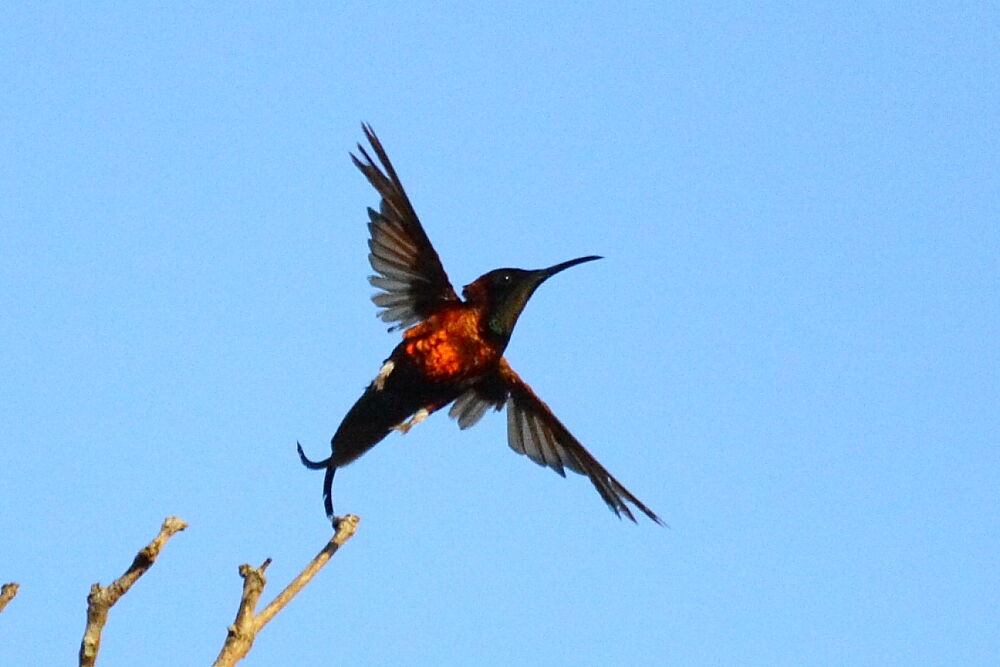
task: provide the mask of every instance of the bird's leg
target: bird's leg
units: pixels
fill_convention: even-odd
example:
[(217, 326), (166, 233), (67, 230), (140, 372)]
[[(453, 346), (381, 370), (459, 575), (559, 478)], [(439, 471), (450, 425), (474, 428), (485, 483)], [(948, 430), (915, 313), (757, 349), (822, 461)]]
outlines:
[(421, 408), (414, 413), (414, 414), (411, 418), (393, 427), (395, 429), (405, 434), (414, 426), (425, 420), (429, 416), (430, 412), (427, 408)]

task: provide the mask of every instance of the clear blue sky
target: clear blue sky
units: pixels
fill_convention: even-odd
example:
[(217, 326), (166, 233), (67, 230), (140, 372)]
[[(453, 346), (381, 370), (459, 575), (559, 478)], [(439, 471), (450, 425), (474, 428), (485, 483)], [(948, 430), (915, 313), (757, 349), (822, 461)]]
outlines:
[(464, 432), (440, 413), (405, 436), (394, 434), (336, 478), (337, 508), (363, 517), (359, 535), (261, 635), (246, 664), (833, 665), (996, 664), (1000, 659), (1000, 293), (1000, 10), (992, 3), (948, 3), (907, 10), (876, 3), (668, 8), (668, 3), (510, 4), (492, 9), (400, 3), (362, 9), (326, 4), (177, 6), (64, 3), (58, 8), (6, 7), (0, 30), (0, 581), (20, 581), (21, 593), (0, 617), (0, 662), (65, 665), (75, 661), (90, 583), (112, 581), (170, 513), (191, 523), (110, 615), (100, 664), (207, 664), (215, 657), (238, 603), (238, 564), (273, 558), (267, 600), (320, 548), (330, 533), (320, 504), (321, 475), (300, 467), (294, 442), (316, 456), (395, 343), (369, 301), (365, 208), (377, 198), (347, 157), (368, 120), (383, 139), (456, 288), (497, 266), (539, 267), (592, 252), (607, 259), (570, 270), (544, 285), (526, 309), (507, 354), (514, 366), (598, 458), (672, 527), (619, 522), (582, 476), (563, 479), (508, 450), (502, 414)]

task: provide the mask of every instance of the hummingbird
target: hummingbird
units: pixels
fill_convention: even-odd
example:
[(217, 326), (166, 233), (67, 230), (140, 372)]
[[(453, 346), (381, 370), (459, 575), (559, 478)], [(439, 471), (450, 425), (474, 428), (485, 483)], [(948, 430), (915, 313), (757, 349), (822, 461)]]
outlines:
[(372, 297), (382, 321), (393, 324), (388, 331), (404, 330), (400, 341), (340, 424), (331, 440), (331, 455), (319, 461), (310, 460), (297, 442), (299, 457), (307, 468), (325, 470), (323, 493), (326, 515), (334, 522), (332, 487), (335, 472), (360, 457), (394, 430), (405, 433), (433, 413), (451, 404), (449, 414), (463, 430), (475, 425), (489, 409), (507, 409), (507, 441), (513, 450), (565, 477), (566, 470), (587, 476), (612, 512), (636, 522), (630, 504), (658, 524), (664, 524), (658, 516), (629, 491), (596, 460), (512, 368), (503, 355), (517, 321), (530, 297), (543, 282), (570, 267), (595, 260), (600, 256), (584, 256), (537, 270), (502, 268), (490, 271), (464, 287), (461, 300), (456, 294), (386, 152), (370, 125), (361, 125), (379, 165), (359, 142), (351, 160), (382, 198), (378, 211), (368, 207), (369, 263), (376, 274), (369, 277), (370, 284), (378, 290)]

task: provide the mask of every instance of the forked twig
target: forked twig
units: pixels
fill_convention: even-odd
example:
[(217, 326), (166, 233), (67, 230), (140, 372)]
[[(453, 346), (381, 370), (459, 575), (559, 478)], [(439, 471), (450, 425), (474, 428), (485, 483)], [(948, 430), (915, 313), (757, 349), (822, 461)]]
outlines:
[(234, 623), (229, 627), (226, 640), (213, 667), (231, 667), (248, 654), (259, 631), (299, 593), (340, 547), (355, 534), (360, 519), (354, 515), (347, 515), (339, 520), (336, 532), (324, 547), (299, 575), (258, 614), (254, 613), (266, 583), (264, 572), (272, 560), (268, 559), (257, 569), (247, 564), (240, 565), (239, 572), (244, 581), (243, 592)]

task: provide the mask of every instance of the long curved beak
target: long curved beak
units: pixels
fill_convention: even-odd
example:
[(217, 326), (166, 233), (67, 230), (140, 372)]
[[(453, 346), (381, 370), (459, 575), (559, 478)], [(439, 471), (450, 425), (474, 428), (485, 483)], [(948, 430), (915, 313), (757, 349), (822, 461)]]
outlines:
[(582, 263), (602, 259), (602, 256), (585, 256), (560, 263), (544, 269), (533, 270), (528, 272), (516, 291), (517, 295), (512, 300), (520, 303), (520, 308), (522, 308), (529, 298), (540, 285), (549, 278), (558, 273), (564, 270)]
[(516, 312), (519, 313), (535, 290), (547, 279), (564, 270), (579, 264), (603, 258), (599, 256), (585, 256), (560, 263), (544, 269), (532, 270), (526, 273), (509, 301), (519, 304)]
[(548, 268), (539, 270), (539, 273), (543, 275), (542, 280), (546, 279), (564, 270), (582, 263), (583, 263), (604, 258), (600, 256), (585, 256), (560, 263)]

